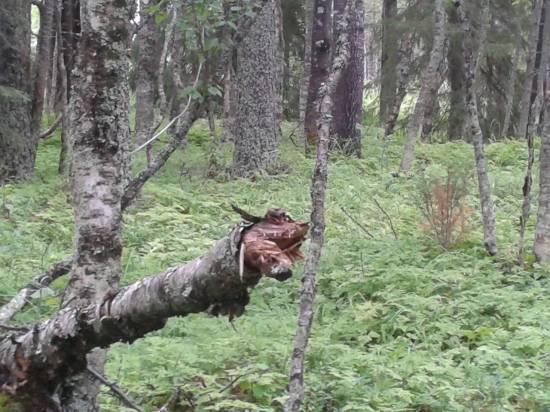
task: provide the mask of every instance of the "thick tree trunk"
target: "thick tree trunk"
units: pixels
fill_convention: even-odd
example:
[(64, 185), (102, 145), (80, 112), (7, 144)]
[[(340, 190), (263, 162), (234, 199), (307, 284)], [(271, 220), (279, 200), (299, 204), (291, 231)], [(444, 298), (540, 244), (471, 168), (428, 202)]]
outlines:
[(31, 114), (31, 132), (35, 135), (39, 135), (41, 127), (44, 108), (44, 100), (46, 87), (46, 83), (51, 62), (50, 63), (51, 54), (52, 40), (54, 37), (54, 13), (56, 0), (44, 0), (39, 8), (40, 12), (40, 29), (38, 39), (37, 54), (34, 66), (33, 96)]
[(457, 140), (462, 138), (464, 133), (466, 120), (466, 109), (464, 85), (464, 65), (463, 36), (462, 29), (457, 11), (455, 7), (449, 7), (447, 12), (449, 21), (449, 47), (447, 55), (448, 67), (448, 79), (450, 87), (450, 104), (448, 124), (448, 138), (451, 140)]
[[(158, 3), (158, 0), (140, 0), (140, 28), (137, 34), (136, 43), (138, 51), (138, 57), (136, 67), (136, 86), (135, 141), (137, 145), (141, 145), (151, 137), (155, 126), (155, 113), (154, 111), (157, 92), (159, 60), (158, 45), (159, 47), (159, 33), (156, 27), (154, 15), (150, 12), (149, 7)], [(148, 164), (152, 159), (152, 147), (149, 145), (146, 149)]]
[(381, 67), (380, 109), (380, 119), (382, 124), (386, 124), (388, 115), (394, 106), (397, 87), (397, 78), (398, 50), (398, 34), (395, 28), (397, 13), (397, 0), (383, 0), (382, 17), (382, 44)]
[(542, 13), (544, 0), (535, 0), (532, 17), (532, 21), (528, 41), (528, 52), (526, 68), (526, 76), (523, 84), (521, 101), (520, 104), (520, 117), (517, 131), (519, 136), (526, 136), (533, 95), (534, 90), (534, 79), (536, 75), (536, 64), (539, 39), (542, 32)]
[(282, 111), (282, 64), (281, 19), (280, 0), (269, 0), (262, 6), (245, 36), (237, 47), (235, 74), (233, 81), (234, 95), (235, 99), (232, 103), (235, 116), (232, 133), (235, 139), (233, 162), (233, 173), (237, 176), (247, 176), (257, 172), (274, 172), (278, 162), (279, 146), (281, 138), (280, 126)]
[[(63, 306), (75, 308), (91, 304), (99, 304), (107, 294), (113, 292), (117, 287), (121, 271), (120, 262), (122, 249), (121, 236), (121, 203), (125, 153), (129, 136), (128, 118), (129, 98), (128, 77), (129, 63), (127, 53), (129, 42), (129, 9), (126, 2), (114, 0), (89, 0), (81, 2), (82, 33), (77, 66), (73, 74), (74, 84), (71, 101), (71, 171), (75, 220), (75, 252), (70, 280), (63, 299)], [(84, 373), (66, 378), (58, 390), (59, 398), (64, 411), (97, 411), (96, 398), (99, 392), (99, 385), (94, 379)], [(97, 370), (102, 370), (105, 358), (103, 351), (94, 351), (88, 358), (88, 363)]]
[(540, 186), (539, 200), (535, 232), (534, 251), (537, 261), (542, 263), (546, 263), (550, 262), (550, 93), (546, 92), (544, 122), (544, 129), (541, 136), (540, 159), (540, 169), (539, 188)]
[(429, 142), (431, 141), (431, 136), (433, 131), (434, 121), (437, 117), (440, 110), (440, 106), (438, 98), (438, 93), (445, 79), (447, 70), (446, 62), (443, 58), (437, 71), (437, 77), (436, 86), (428, 92), (426, 100), (424, 116), (421, 134), (422, 139)]
[(426, 112), (430, 101), (437, 92), (439, 84), (438, 77), (439, 79), (438, 70), (444, 58), (445, 46), (445, 13), (442, 0), (435, 0), (434, 7), (434, 39), (429, 61), (422, 79), (421, 86), (413, 114), (409, 122), (407, 129), (407, 138), (403, 152), (400, 168), (402, 172), (411, 170), (414, 159), (414, 149), (417, 140), (422, 131)]
[[(361, 157), (361, 134), (360, 125), (362, 114), (364, 75), (364, 2), (355, 0), (356, 7), (351, 10), (349, 24), (344, 29), (348, 31), (349, 47), (349, 62), (344, 70), (333, 97), (333, 115), (331, 127), (331, 150), (340, 150), (346, 154)], [(339, 37), (338, 28), (343, 26), (337, 22), (342, 18), (347, 2), (354, 0), (334, 0), (334, 18), (336, 22), (334, 33), (335, 40)]]
[(30, 61), (31, 9), (30, 0), (1, 0), (0, 5), (0, 168), (0, 185), (12, 180), (24, 179), (30, 176), (33, 172), (37, 146), (37, 139), (31, 133), (30, 73), (31, 67)]
[(317, 128), (319, 116), (318, 103), (319, 90), (321, 86), (328, 78), (328, 72), (330, 64), (330, 32), (331, 30), (332, 0), (314, 0), (313, 18), (313, 22), (311, 34), (311, 68), (309, 80), (307, 102), (305, 116), (305, 131), (308, 144), (314, 144), (317, 140)]
[[(461, 15), (462, 25), (465, 37), (464, 46), (464, 50), (465, 78), (464, 85), (466, 96), (466, 104), (468, 119), (472, 142), (474, 149), (479, 191), (484, 237), (484, 245), (487, 251), (491, 256), (497, 253), (495, 219), (494, 208), (491, 196), (491, 187), (488, 175), (484, 150), (483, 137), (479, 122), (475, 87), (476, 68), (478, 67), (479, 51), (480, 46), (475, 40), (480, 34), (474, 31), (470, 21), (470, 17), (462, 6), (458, 6), (458, 11)], [(483, 17), (487, 14), (488, 0), (484, 0), (482, 7), (482, 13)], [(470, 4), (468, 11), (473, 10), (473, 4)], [(489, 24), (485, 21), (481, 21), (483, 31), (483, 25)], [(476, 51), (476, 43), (479, 50)]]

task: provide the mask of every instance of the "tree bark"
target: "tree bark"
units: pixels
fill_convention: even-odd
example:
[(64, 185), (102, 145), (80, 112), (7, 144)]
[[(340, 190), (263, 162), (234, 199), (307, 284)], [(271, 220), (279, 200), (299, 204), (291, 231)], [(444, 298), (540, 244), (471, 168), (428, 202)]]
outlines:
[(464, 84), (464, 62), (463, 39), (462, 29), (456, 7), (449, 7), (447, 11), (449, 27), (449, 47), (447, 55), (448, 65), (448, 77), (450, 88), (450, 104), (448, 124), (448, 138), (451, 140), (458, 140), (462, 138), (464, 133), (466, 120), (466, 108)]
[(512, 118), (514, 110), (514, 102), (516, 86), (518, 65), (520, 61), (521, 53), (521, 41), (518, 39), (512, 59), (506, 87), (506, 102), (504, 112), (504, 118), (500, 135), (501, 138), (515, 134), (510, 130)]
[[(348, 33), (350, 57), (338, 84), (333, 97), (333, 115), (331, 129), (331, 139), (330, 146), (331, 150), (337, 149), (348, 155), (355, 155), (361, 158), (361, 131), (360, 126), (363, 110), (364, 64), (364, 2), (355, 0), (356, 6), (350, 13), (350, 24), (344, 28)], [(334, 0), (334, 18), (336, 23), (333, 37), (337, 39), (340, 35), (337, 28), (343, 26), (337, 22), (342, 17), (347, 3), (354, 0)]]
[[(41, 409), (31, 410), (42, 411), (58, 385), (68, 378), (81, 373), (87, 367), (86, 354), (95, 348), (105, 348), (116, 342), (132, 342), (150, 332), (162, 328), (169, 317), (201, 312), (207, 312), (213, 316), (228, 315), (232, 318), (242, 315), (245, 307), (249, 302), (249, 288), (255, 286), (263, 275), (279, 279), (286, 279), (292, 274), (289, 267), (268, 257), (260, 275), (259, 268), (240, 265), (240, 250), (249, 232), (263, 224), (264, 219), (257, 223), (241, 224), (214, 245), (208, 252), (187, 264), (171, 268), (159, 274), (143, 279), (116, 292), (98, 302), (77, 308), (67, 307), (58, 312), (55, 316), (36, 325), (30, 331), (0, 338), (0, 386), (2, 390), (24, 399), (26, 395), (46, 400)], [(280, 233), (284, 238), (276, 238), (269, 233), (258, 241), (270, 243), (281, 241), (288, 242), (288, 230), (294, 231), (286, 219), (268, 228), (272, 231), (284, 227)], [(299, 238), (303, 232), (303, 224), (297, 222)], [(249, 259), (245, 251), (245, 263)]]
[(519, 136), (526, 136), (533, 94), (534, 80), (536, 73), (536, 65), (538, 44), (541, 31), (543, 4), (545, 0), (535, 0), (532, 17), (531, 29), (530, 30), (528, 42), (528, 51), (526, 67), (526, 76), (523, 84), (521, 101), (520, 106), (520, 117), (517, 131)]
[(544, 128), (541, 137), (540, 158), (539, 199), (536, 225), (535, 230), (534, 253), (538, 262), (542, 263), (546, 263), (550, 262), (550, 94), (547, 90), (545, 102)]
[[(128, 121), (129, 95), (128, 79), (129, 63), (127, 53), (129, 45), (129, 9), (126, 2), (114, 0), (89, 0), (81, 2), (82, 33), (77, 65), (73, 73), (74, 83), (71, 100), (71, 170), (74, 212), (75, 216), (75, 251), (69, 283), (65, 291), (62, 306), (74, 308), (100, 303), (106, 296), (117, 288), (121, 269), (120, 261), (122, 249), (121, 234), (121, 202), (125, 153), (128, 149), (129, 129)], [(99, 392), (99, 383), (87, 374), (83, 373), (67, 377), (57, 391), (63, 411), (97, 411), (96, 398)], [(97, 350), (88, 356), (88, 363), (95, 369), (101, 371), (105, 360), (105, 352)]]
[(304, 22), (305, 29), (304, 34), (304, 55), (303, 70), (301, 78), (299, 96), (299, 119), (301, 127), (302, 137), (305, 145), (307, 145), (305, 123), (309, 85), (311, 73), (312, 61), (312, 39), (313, 19), (314, 9), (313, 11), (314, 0), (305, 0), (304, 13), (305, 13)]
[[(457, 9), (461, 16), (463, 32), (464, 32), (464, 50), (465, 78), (464, 85), (466, 96), (466, 105), (469, 125), (475, 155), (476, 169), (478, 180), (485, 248), (490, 255), (494, 255), (497, 253), (495, 219), (493, 203), (491, 197), (491, 188), (489, 179), (484, 151), (483, 137), (479, 121), (475, 87), (475, 82), (477, 63), (479, 56), (479, 52), (475, 50), (476, 46), (475, 38), (480, 35), (474, 31), (471, 24), (470, 18), (464, 9), (459, 4)], [(488, 1), (484, 0), (482, 7), (482, 16), (487, 15)], [(481, 25), (487, 25), (487, 21), (482, 21)], [(478, 45), (478, 48), (483, 45)]]
[(397, 86), (398, 45), (398, 34), (395, 28), (398, 8), (397, 7), (397, 0), (384, 0), (382, 8), (382, 44), (381, 67), (380, 109), (380, 118), (382, 125), (388, 121), (388, 116), (395, 102), (395, 98)]
[(293, 351), (290, 362), (289, 381), (289, 397), (285, 405), (285, 412), (297, 412), (301, 410), (304, 396), (304, 361), (313, 319), (313, 307), (316, 291), (316, 275), (318, 271), (322, 248), (324, 243), (325, 217), (325, 202), (328, 174), (328, 158), (331, 122), (334, 102), (332, 98), (349, 61), (351, 44), (346, 28), (351, 25), (350, 10), (356, 11), (363, 4), (361, 0), (349, 1), (339, 22), (338, 37), (335, 43), (334, 57), (328, 80), (320, 91), (320, 115), (318, 127), (319, 132), (317, 146), (317, 156), (312, 178), (311, 189), (312, 210), (311, 217), (312, 224), (310, 245), (304, 268), (303, 283), (300, 300), (300, 307)]
[(37, 54), (34, 66), (33, 96), (31, 114), (31, 131), (35, 136), (39, 135), (42, 124), (42, 118), (44, 110), (44, 100), (47, 80), (49, 69), (51, 65), (50, 60), (51, 54), (52, 40), (54, 37), (54, 20), (55, 0), (44, 0), (39, 8), (40, 12), (40, 26), (38, 38)]
[(411, 169), (414, 159), (414, 148), (417, 140), (422, 131), (426, 112), (430, 99), (436, 94), (439, 85), (438, 78), (438, 70), (444, 58), (445, 44), (445, 13), (442, 0), (435, 0), (434, 5), (434, 39), (429, 61), (422, 79), (421, 86), (413, 114), (409, 122), (407, 129), (407, 138), (403, 152), (400, 168), (401, 173)]
[(29, 0), (3, 0), (0, 4), (0, 57), (0, 111), (0, 185), (13, 180), (18, 180), (30, 177), (33, 171), (38, 140), (31, 134), (31, 120), (30, 77), (31, 63), (30, 58), (31, 12), (31, 5)]
[[(151, 137), (155, 126), (155, 113), (154, 111), (157, 92), (159, 60), (159, 55), (158, 51), (159, 43), (159, 32), (156, 26), (154, 16), (150, 11), (149, 6), (158, 4), (158, 0), (140, 0), (140, 28), (137, 34), (136, 43), (138, 51), (138, 57), (136, 67), (136, 103), (135, 126), (135, 141), (137, 145), (141, 145)], [(146, 149), (148, 165), (152, 159), (152, 147), (148, 146)]]
[(309, 80), (306, 110), (304, 123), (306, 136), (308, 144), (315, 144), (317, 140), (317, 128), (319, 116), (318, 105), (317, 105), (320, 86), (327, 81), (330, 62), (330, 40), (332, 5), (332, 0), (314, 0), (313, 18), (313, 22), (311, 34), (311, 68)]
[(280, 125), (282, 114), (282, 66), (281, 17), (280, 0), (269, 0), (264, 4), (236, 50), (236, 61), (232, 87), (234, 91), (235, 100), (232, 101), (235, 119), (232, 134), (235, 139), (233, 162), (233, 175), (242, 177), (249, 176), (256, 172), (276, 172), (281, 136)]
[(410, 69), (414, 45), (412, 36), (407, 36), (402, 42), (398, 54), (398, 62), (396, 70), (397, 76), (397, 80), (396, 91), (391, 110), (387, 113), (384, 128), (384, 136), (386, 137), (392, 134), (395, 128), (400, 112), (402, 103), (406, 95), (409, 82), (410, 73)]

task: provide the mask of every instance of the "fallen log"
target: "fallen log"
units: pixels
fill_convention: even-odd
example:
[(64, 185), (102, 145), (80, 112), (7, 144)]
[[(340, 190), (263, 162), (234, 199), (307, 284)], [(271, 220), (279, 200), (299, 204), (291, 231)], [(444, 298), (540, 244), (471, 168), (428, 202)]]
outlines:
[[(169, 317), (205, 312), (215, 316), (227, 315), (231, 318), (242, 315), (249, 300), (249, 289), (255, 286), (263, 275), (283, 280), (291, 276), (291, 265), (298, 257), (298, 249), (308, 230), (308, 224), (294, 221), (280, 209), (271, 209), (259, 223), (242, 223), (220, 240), (205, 254), (186, 264), (168, 269), (161, 273), (141, 280), (109, 295), (103, 302), (84, 307), (63, 309), (50, 319), (38, 323), (27, 331), (14, 331), (0, 338), (0, 391), (13, 395), (17, 398), (49, 399), (61, 381), (86, 369), (86, 354), (96, 347), (105, 348), (116, 342), (132, 342), (150, 332), (162, 328)], [(261, 250), (267, 251), (263, 256)]]

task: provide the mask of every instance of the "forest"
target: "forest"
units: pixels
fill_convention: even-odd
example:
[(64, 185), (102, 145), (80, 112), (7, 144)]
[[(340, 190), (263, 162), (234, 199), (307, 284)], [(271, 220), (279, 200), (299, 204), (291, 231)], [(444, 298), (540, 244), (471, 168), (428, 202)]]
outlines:
[(550, 0), (0, 0), (0, 412), (91, 412), (96, 411), (181, 412), (224, 411), (345, 412), (550, 411)]

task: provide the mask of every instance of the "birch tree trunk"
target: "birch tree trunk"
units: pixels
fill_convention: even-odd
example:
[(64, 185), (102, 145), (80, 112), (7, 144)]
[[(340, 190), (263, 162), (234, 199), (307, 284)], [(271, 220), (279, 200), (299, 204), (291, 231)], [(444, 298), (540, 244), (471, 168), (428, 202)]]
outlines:
[(232, 134), (235, 140), (233, 160), (233, 172), (235, 176), (248, 176), (256, 172), (275, 172), (277, 167), (281, 134), (280, 126), (282, 114), (282, 46), (281, 37), (282, 19), (280, 5), (280, 0), (269, 0), (265, 2), (245, 36), (237, 46), (235, 71), (232, 85), (235, 99), (232, 103), (235, 116)]
[(539, 188), (540, 186), (537, 220), (535, 230), (534, 252), (538, 262), (542, 263), (546, 263), (550, 262), (550, 94), (547, 90), (545, 101), (544, 130), (541, 136), (540, 159), (540, 169)]
[[(75, 216), (75, 255), (71, 272), (71, 277), (63, 298), (63, 307), (75, 308), (98, 303), (117, 288), (121, 271), (120, 261), (122, 249), (121, 236), (121, 203), (125, 153), (128, 148), (129, 131), (128, 118), (129, 90), (128, 85), (129, 7), (125, 1), (113, 0), (81, 0), (82, 33), (77, 66), (73, 74), (74, 84), (71, 101), (71, 162), (73, 201)], [(91, 376), (81, 373), (66, 379), (58, 391), (59, 399), (64, 411), (94, 411), (98, 409), (96, 398), (99, 392), (99, 385)], [(102, 370), (105, 359), (104, 351), (98, 350), (88, 355), (88, 363), (98, 370)]]
[(0, 185), (12, 180), (17, 180), (29, 177), (33, 173), (37, 145), (37, 141), (31, 133), (30, 75), (31, 65), (30, 57), (31, 31), (31, 7), (30, 0), (1, 0), (0, 5), (0, 149)]
[(51, 65), (50, 60), (51, 56), (52, 40), (54, 36), (54, 13), (56, 0), (44, 0), (39, 7), (40, 13), (40, 24), (36, 60), (34, 65), (33, 94), (31, 114), (31, 132), (35, 135), (39, 134), (41, 128), (44, 109), (44, 102), (46, 85), (49, 69)]
[(397, 16), (397, 0), (384, 0), (382, 8), (382, 43), (381, 66), (380, 71), (381, 75), (380, 92), (380, 120), (382, 124), (386, 124), (388, 114), (391, 110), (395, 100), (397, 81), (398, 47), (398, 35), (395, 27)]
[(411, 169), (414, 159), (414, 150), (416, 142), (421, 134), (428, 105), (430, 98), (434, 96), (437, 91), (439, 85), (438, 78), (438, 70), (444, 58), (445, 46), (445, 13), (442, 0), (435, 0), (434, 5), (434, 39), (429, 61), (422, 79), (421, 86), (413, 114), (407, 127), (407, 138), (403, 152), (400, 167), (400, 172), (405, 172)]
[[(491, 197), (491, 188), (489, 179), (484, 151), (483, 137), (479, 121), (475, 86), (476, 68), (478, 67), (479, 49), (482, 45), (478, 45), (478, 51), (476, 51), (476, 36), (483, 37), (480, 33), (476, 33), (471, 25), (470, 18), (465, 10), (459, 4), (458, 11), (461, 15), (462, 25), (465, 39), (464, 44), (464, 50), (465, 78), (464, 85), (466, 96), (466, 104), (468, 119), (472, 142), (474, 148), (476, 168), (479, 190), (484, 238), (484, 245), (487, 251), (491, 256), (497, 253), (494, 207)], [(484, 0), (481, 13), (484, 17), (487, 15), (488, 1)], [(482, 27), (488, 23), (485, 21), (481, 21), (482, 30), (486, 30)], [(474, 5), (470, 2), (470, 6), (473, 10)]]
[[(349, 25), (343, 28), (348, 31), (349, 47), (349, 61), (343, 72), (334, 94), (333, 115), (331, 127), (331, 139), (330, 146), (332, 150), (337, 149), (346, 154), (361, 157), (361, 133), (360, 124), (363, 111), (364, 61), (364, 2), (355, 0), (355, 6), (350, 12)], [(334, 0), (334, 18), (336, 22), (333, 36), (336, 40), (341, 34), (337, 32), (342, 25), (337, 22), (341, 19), (347, 3), (354, 0)]]
[(314, 144), (317, 140), (317, 127), (319, 116), (318, 108), (317, 104), (320, 86), (328, 80), (328, 72), (330, 64), (330, 39), (332, 7), (332, 0), (313, 0), (314, 2), (311, 48), (311, 71), (309, 79), (307, 102), (305, 116), (305, 130), (308, 144)]
[(536, 65), (538, 44), (541, 33), (542, 15), (544, 0), (535, 0), (532, 17), (531, 29), (530, 30), (528, 42), (528, 51), (526, 67), (526, 76), (523, 84), (521, 101), (520, 104), (520, 117), (517, 131), (519, 136), (526, 136), (533, 95), (534, 80), (536, 73)]
[(411, 61), (412, 57), (414, 44), (412, 36), (407, 36), (402, 42), (399, 49), (398, 64), (396, 69), (397, 75), (397, 79), (396, 92), (390, 112), (386, 115), (386, 119), (384, 127), (384, 136), (386, 137), (392, 134), (395, 128), (400, 112), (402, 103), (406, 95), (409, 82)]

